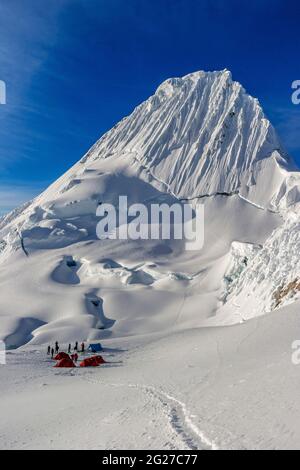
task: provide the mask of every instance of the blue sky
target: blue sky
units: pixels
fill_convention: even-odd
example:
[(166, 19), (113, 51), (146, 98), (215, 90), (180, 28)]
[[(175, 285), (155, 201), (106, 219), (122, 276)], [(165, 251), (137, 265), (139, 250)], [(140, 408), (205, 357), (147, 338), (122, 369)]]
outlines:
[(173, 76), (180, 76), (196, 70), (215, 70), (227, 68), (232, 71), (233, 78), (241, 82), (247, 91), (259, 99), (289, 152), (300, 165), (300, 107), (291, 103), (291, 85), (294, 80), (300, 80), (299, 58), (300, 50), (300, 2), (284, 0), (253, 0), (249, 3), (238, 0), (18, 0), (0, 0), (0, 79), (7, 83), (7, 105), (0, 105), (0, 215), (38, 193), (77, 161), (100, 136), (151, 94), (164, 79)]

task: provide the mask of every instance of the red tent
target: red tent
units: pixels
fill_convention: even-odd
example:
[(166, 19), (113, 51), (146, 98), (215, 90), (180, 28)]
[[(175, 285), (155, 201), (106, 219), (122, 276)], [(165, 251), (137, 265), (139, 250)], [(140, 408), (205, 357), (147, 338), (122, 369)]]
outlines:
[(106, 362), (102, 356), (98, 355), (99, 356), (93, 356), (100, 366), (101, 363), (102, 364), (106, 363)]
[(63, 352), (61, 352), (57, 354), (54, 359), (57, 361), (64, 359), (70, 359), (70, 357), (67, 353)]
[(55, 366), (53, 367), (62, 368), (71, 368), (76, 367), (73, 361), (69, 358), (68, 359), (64, 358), (60, 360), (59, 360)]
[(80, 367), (95, 367), (99, 366), (99, 365), (104, 362), (100, 362), (96, 355), (83, 360), (80, 364)]

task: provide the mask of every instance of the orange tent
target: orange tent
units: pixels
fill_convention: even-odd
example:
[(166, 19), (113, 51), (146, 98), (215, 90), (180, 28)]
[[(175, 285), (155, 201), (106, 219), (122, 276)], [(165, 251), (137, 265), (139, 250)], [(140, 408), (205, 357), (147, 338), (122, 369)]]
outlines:
[(99, 356), (94, 356), (95, 360), (97, 361), (99, 365), (102, 364), (106, 363), (106, 362), (102, 356), (98, 355)]
[(59, 360), (55, 366), (53, 367), (62, 368), (72, 368), (76, 367), (73, 361), (69, 358), (68, 359), (64, 358), (60, 360)]
[(93, 356), (83, 360), (80, 364), (80, 367), (96, 367), (100, 365), (100, 363), (96, 356)]
[(57, 361), (64, 359), (70, 359), (70, 357), (67, 353), (63, 352), (61, 352), (57, 354), (54, 359)]

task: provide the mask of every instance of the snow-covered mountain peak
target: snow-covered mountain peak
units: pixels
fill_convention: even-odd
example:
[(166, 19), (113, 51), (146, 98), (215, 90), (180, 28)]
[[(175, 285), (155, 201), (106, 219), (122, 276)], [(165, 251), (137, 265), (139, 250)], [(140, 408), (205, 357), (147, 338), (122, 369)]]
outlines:
[[(273, 127), (264, 115), (258, 100), (248, 95), (241, 85), (233, 80), (228, 70), (213, 72), (195, 72), (180, 78), (172, 78), (162, 83), (155, 93), (102, 137), (81, 160), (37, 198), (0, 220), (0, 338), (9, 338), (11, 344), (24, 344), (29, 336), (42, 343), (53, 337), (69, 341), (80, 336), (91, 339), (103, 338), (103, 334), (130, 335), (173, 328), (232, 322), (260, 314), (276, 305), (282, 305), (288, 300), (298, 298), (299, 260), (299, 222), (300, 180), (298, 171), (293, 171)], [(117, 206), (119, 195), (126, 195), (129, 203), (158, 203), (200, 199), (205, 202), (205, 245), (203, 250), (187, 253), (181, 240), (99, 240), (96, 235), (97, 209), (103, 202)], [(235, 311), (235, 305), (245, 305), (245, 315)], [(251, 309), (245, 293), (252, 297)], [(226, 303), (218, 310), (221, 298)], [(221, 292), (225, 280), (225, 294)]]
[[(181, 199), (193, 199), (236, 194), (261, 208), (270, 208), (276, 211), (285, 210), (299, 201), (299, 172), (292, 173), (289, 159), (282, 148), (274, 128), (265, 116), (257, 99), (250, 96), (239, 83), (232, 80), (231, 72), (225, 69), (211, 72), (197, 71), (184, 76), (165, 80), (151, 97), (137, 107), (130, 116), (126, 117), (100, 138), (81, 160), (29, 206), (28, 212), (34, 212), (33, 219), (39, 214), (43, 217), (62, 217), (63, 209), (57, 215), (55, 207), (68, 206), (64, 213), (77, 215), (95, 214), (97, 197), (94, 189), (103, 186), (102, 170), (91, 186), (90, 171), (100, 170), (104, 164), (122, 171), (126, 168), (145, 182), (159, 190)], [(17, 211), (0, 222), (0, 229), (15, 219), (23, 211)], [(83, 204), (83, 193), (87, 199)], [(81, 201), (79, 209), (78, 195)], [(41, 206), (48, 209), (40, 210)]]
[(289, 162), (273, 127), (265, 116), (258, 100), (248, 95), (240, 84), (232, 80), (231, 73), (227, 70), (212, 72), (195, 72), (180, 78), (172, 78), (165, 81), (159, 86), (154, 95), (136, 108), (131, 115), (126, 118), (101, 138), (82, 160), (82, 164), (102, 158), (131, 156), (133, 162), (141, 166), (143, 178), (165, 185), (163, 187), (179, 198), (193, 198), (213, 195), (217, 193), (239, 193), (253, 202), (263, 206), (270, 205), (270, 201), (276, 199), (277, 187), (263, 185), (266, 190), (257, 197), (256, 185), (258, 173), (265, 178), (275, 171), (280, 180), (280, 170), (276, 168), (276, 162), (288, 166)]
[(199, 93), (203, 93), (205, 87), (210, 86), (216, 79), (222, 86), (231, 85), (242, 89), (241, 85), (237, 82), (232, 82), (232, 77), (231, 72), (226, 69), (225, 70), (212, 72), (198, 71), (190, 73), (182, 77), (176, 77), (167, 79), (158, 86), (153, 96), (148, 99), (151, 101), (158, 98), (162, 100), (174, 97), (175, 94), (180, 100), (180, 95), (184, 96), (188, 95), (197, 88)]

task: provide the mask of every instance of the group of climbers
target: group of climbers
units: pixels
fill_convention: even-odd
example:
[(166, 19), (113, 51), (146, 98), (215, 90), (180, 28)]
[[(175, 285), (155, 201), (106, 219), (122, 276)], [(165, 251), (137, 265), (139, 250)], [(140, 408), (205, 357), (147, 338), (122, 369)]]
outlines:
[[(55, 347), (48, 346), (47, 354), (52, 356), (50, 357), (58, 362), (56, 364), (54, 367), (65, 367), (70, 368), (75, 367), (78, 360), (78, 342), (75, 343), (73, 350), (73, 354), (71, 354), (72, 350), (72, 346), (70, 343), (68, 346), (68, 353), (64, 352), (59, 352), (60, 347), (57, 341), (55, 343)], [(106, 362), (101, 355), (91, 356), (83, 359), (80, 363), (80, 367), (96, 367)], [(97, 351), (101, 351), (102, 349), (101, 345), (99, 343), (95, 344), (91, 344), (88, 349), (93, 353)], [(81, 344), (80, 353), (85, 353), (85, 344), (83, 341)], [(56, 354), (54, 358), (54, 353)]]
[(52, 359), (53, 359), (55, 353), (57, 355), (59, 351), (59, 345), (57, 341), (56, 342), (54, 347), (48, 346), (47, 354), (50, 355), (51, 355)]
[[(81, 343), (80, 352), (83, 353), (85, 352), (85, 343), (83, 342)], [(74, 351), (78, 352), (79, 349), (78, 344), (78, 340), (77, 342), (76, 340), (75, 345), (73, 349)], [(70, 354), (72, 349), (72, 345), (70, 344), (69, 343), (68, 349), (68, 353)]]
[[(52, 356), (51, 357), (52, 359), (54, 358), (54, 354), (58, 355), (60, 349), (58, 341), (56, 341), (54, 347), (51, 347), (51, 345), (49, 345), (47, 350), (47, 354)], [(77, 353), (79, 349), (78, 345), (78, 341), (76, 341), (74, 346), (73, 350), (75, 354), (73, 355), (77, 355), (77, 359), (78, 357)], [(83, 353), (85, 352), (85, 343), (83, 342), (81, 343), (80, 352)], [(68, 348), (68, 354), (71, 354), (72, 347), (71, 343), (69, 343)]]

